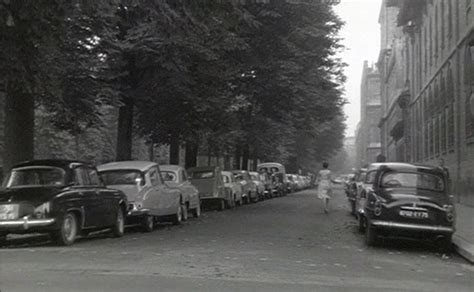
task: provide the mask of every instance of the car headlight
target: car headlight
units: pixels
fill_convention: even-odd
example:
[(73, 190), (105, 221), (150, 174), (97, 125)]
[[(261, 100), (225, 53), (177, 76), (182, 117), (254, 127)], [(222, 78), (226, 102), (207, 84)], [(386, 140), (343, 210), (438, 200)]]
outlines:
[(446, 218), (448, 222), (453, 222), (455, 221), (455, 217), (454, 206), (452, 205), (444, 205), (443, 208), (445, 209), (446, 213)]
[(380, 216), (382, 212), (382, 203), (378, 200), (377, 200), (374, 205), (374, 215), (376, 216)]
[(50, 213), (51, 207), (51, 202), (47, 202), (40, 205), (34, 209), (34, 214), (36, 218), (46, 218), (49, 213)]
[(5, 220), (11, 220), (16, 219), (18, 218), (19, 210), (19, 205), (17, 204), (8, 204), (4, 205), (0, 205), (0, 219)]

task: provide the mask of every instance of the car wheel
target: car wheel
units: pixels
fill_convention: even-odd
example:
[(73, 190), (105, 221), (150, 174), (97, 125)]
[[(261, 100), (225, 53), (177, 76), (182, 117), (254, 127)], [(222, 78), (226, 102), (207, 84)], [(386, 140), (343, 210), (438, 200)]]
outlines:
[(235, 197), (236, 196), (232, 195), (228, 203), (230, 209), (233, 209), (235, 206)]
[(181, 205), (179, 205), (174, 216), (173, 223), (176, 225), (178, 225), (182, 223), (183, 218), (182, 213), (183, 209)]
[(193, 214), (195, 218), (199, 218), (201, 215), (201, 204), (202, 203), (198, 202), (197, 207), (194, 209)]
[(364, 233), (365, 229), (365, 225), (364, 218), (362, 215), (359, 215), (358, 218), (358, 230), (360, 233)]
[(123, 212), (121, 207), (119, 206), (117, 209), (116, 214), (115, 223), (112, 227), (112, 233), (114, 237), (122, 237), (124, 234), (125, 225), (124, 212)]
[(371, 224), (367, 224), (367, 225), (365, 228), (365, 236), (366, 244), (369, 246), (376, 246), (377, 242), (377, 230), (374, 228), (369, 225)]
[(218, 210), (221, 211), (225, 210), (226, 206), (226, 203), (224, 199), (220, 199), (222, 200), (219, 200), (219, 203)]
[(448, 254), (452, 252), (453, 248), (452, 242), (452, 238), (450, 235), (439, 240), (437, 246), (442, 253), (444, 253)]
[(148, 215), (142, 219), (142, 230), (145, 232), (152, 232), (154, 229), (154, 216)]
[(189, 217), (189, 205), (186, 203), (181, 206), (182, 208), (182, 221), (187, 221)]
[(61, 225), (59, 231), (57, 231), (56, 236), (56, 241), (59, 245), (68, 246), (73, 244), (76, 238), (78, 231), (77, 219), (74, 213), (70, 212), (66, 213), (61, 222)]

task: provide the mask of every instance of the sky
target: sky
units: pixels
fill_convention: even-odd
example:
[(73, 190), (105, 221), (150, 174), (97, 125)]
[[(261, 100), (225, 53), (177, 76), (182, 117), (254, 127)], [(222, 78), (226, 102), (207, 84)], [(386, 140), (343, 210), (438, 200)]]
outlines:
[(340, 4), (336, 5), (334, 9), (341, 19), (346, 23), (339, 35), (344, 39), (341, 43), (347, 48), (341, 55), (344, 62), (348, 64), (345, 70), (347, 78), (345, 86), (345, 96), (348, 102), (344, 109), (347, 117), (346, 123), (347, 125), (346, 136), (353, 136), (357, 125), (360, 119), (360, 85), (361, 81), (363, 64), (364, 60), (368, 61), (369, 65), (376, 62), (378, 57), (380, 45), (380, 28), (378, 21), (382, 0), (341, 0)]

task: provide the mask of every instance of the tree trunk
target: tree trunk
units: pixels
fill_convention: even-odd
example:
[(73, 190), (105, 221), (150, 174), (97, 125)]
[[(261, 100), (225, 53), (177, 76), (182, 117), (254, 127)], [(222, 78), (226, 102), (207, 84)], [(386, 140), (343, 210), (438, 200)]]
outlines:
[(3, 169), (5, 173), (10, 170), (13, 165), (22, 161), (34, 159), (34, 97), (24, 92), (20, 86), (14, 82), (8, 82), (6, 90), (5, 104), (4, 141), (4, 162)]
[(235, 149), (234, 160), (234, 169), (239, 170), (237, 169), (241, 169), (241, 150), (241, 146), (238, 144)]
[(224, 156), (224, 170), (230, 170), (231, 168), (231, 163), (230, 159), (231, 160), (229, 155), (227, 154), (229, 153), (225, 153)]
[(149, 161), (154, 161), (155, 159), (154, 146), (155, 146), (153, 142), (150, 142), (148, 146), (149, 147), (148, 151), (149, 157)]
[(185, 146), (185, 168), (188, 168), (197, 166), (197, 161), (198, 147), (197, 143), (188, 141)]
[(257, 170), (258, 162), (258, 153), (255, 149), (253, 156), (253, 168), (251, 168), (255, 171)]
[(212, 151), (211, 142), (209, 139), (208, 144), (208, 160), (207, 165), (210, 166), (211, 166), (212, 155)]
[(119, 109), (118, 126), (117, 136), (116, 155), (116, 160), (118, 161), (131, 160), (132, 156), (132, 143), (133, 121), (133, 113), (134, 109), (133, 98), (128, 97), (123, 100), (124, 105)]
[(168, 163), (172, 164), (179, 165), (180, 155), (180, 150), (179, 139), (178, 135), (172, 135), (170, 142), (170, 162)]
[(242, 159), (242, 164), (241, 169), (244, 170), (248, 170), (248, 163), (250, 154), (249, 147), (246, 143), (243, 148)]

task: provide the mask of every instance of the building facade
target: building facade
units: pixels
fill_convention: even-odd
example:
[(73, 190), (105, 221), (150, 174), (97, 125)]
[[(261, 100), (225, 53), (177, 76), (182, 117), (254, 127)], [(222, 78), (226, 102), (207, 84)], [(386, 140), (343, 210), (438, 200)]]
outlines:
[(381, 152), (380, 130), (378, 126), (381, 110), (380, 85), (380, 76), (378, 70), (375, 66), (369, 66), (366, 60), (363, 67), (361, 86), (361, 109), (360, 107), (361, 117), (360, 122), (357, 128), (356, 135), (356, 139), (357, 167), (362, 167), (370, 163), (375, 162), (377, 157)]
[(474, 206), (474, 23), (473, 0), (421, 0), (415, 1), (393, 0), (385, 0), (382, 5), (380, 20), (382, 35), (382, 45), (378, 65), (383, 80), (381, 84), (382, 100), (382, 118), (379, 125), (381, 129), (382, 149), (388, 160), (413, 162), (436, 165), (442, 157), (450, 171), (453, 190), (457, 197), (458, 202)]

